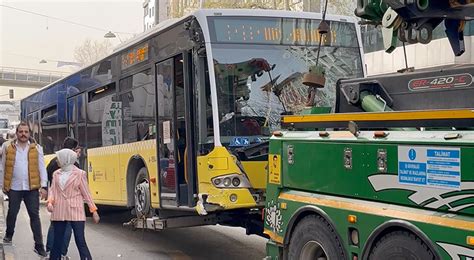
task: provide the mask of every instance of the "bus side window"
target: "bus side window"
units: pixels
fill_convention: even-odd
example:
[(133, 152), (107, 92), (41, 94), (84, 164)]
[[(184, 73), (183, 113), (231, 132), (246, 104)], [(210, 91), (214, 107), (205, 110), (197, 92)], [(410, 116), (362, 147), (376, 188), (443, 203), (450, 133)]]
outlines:
[(50, 154), (54, 153), (57, 149), (56, 145), (58, 125), (57, 122), (57, 105), (50, 107), (41, 111), (41, 127), (42, 131), (41, 138), (40, 142), (43, 147), (44, 154)]
[(154, 138), (153, 131), (155, 117), (154, 119), (155, 103), (155, 91), (152, 82), (151, 69), (146, 70), (133, 75), (120, 81), (120, 89), (122, 93), (120, 95), (120, 100), (122, 104), (123, 132), (124, 143), (130, 143)]
[(115, 83), (111, 83), (109, 84), (98, 88), (89, 92), (88, 93), (87, 116), (87, 133), (88, 139), (87, 144), (88, 148), (92, 148), (97, 147), (113, 145), (122, 143), (121, 129), (119, 129), (121, 118), (114, 117), (121, 106), (120, 102), (113, 101), (112, 97), (115, 93)]

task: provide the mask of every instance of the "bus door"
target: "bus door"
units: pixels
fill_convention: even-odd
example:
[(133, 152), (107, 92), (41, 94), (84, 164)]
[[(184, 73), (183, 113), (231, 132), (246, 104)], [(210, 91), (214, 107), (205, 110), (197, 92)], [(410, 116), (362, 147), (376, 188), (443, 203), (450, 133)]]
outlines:
[[(79, 146), (84, 147), (86, 146), (86, 120), (85, 93), (72, 97), (67, 99), (67, 127), (68, 131), (67, 135), (76, 139), (79, 141)], [(81, 169), (86, 169), (84, 164), (86, 160), (86, 151), (83, 149), (81, 158), (79, 158)]]
[(37, 112), (30, 113), (27, 117), (27, 121), (29, 125), (30, 129), (30, 137), (36, 141), (38, 144), (40, 140), (40, 128), (39, 117), (40, 111), (35, 111)]
[(188, 154), (188, 148), (194, 149), (191, 144), (194, 143), (194, 135), (192, 131), (192, 114), (193, 110), (190, 105), (192, 102), (192, 80), (190, 68), (191, 61), (189, 53), (185, 53), (156, 64), (157, 108), (158, 131), (159, 184), (160, 202), (162, 207), (171, 206), (194, 206), (195, 177), (195, 157), (192, 152)]

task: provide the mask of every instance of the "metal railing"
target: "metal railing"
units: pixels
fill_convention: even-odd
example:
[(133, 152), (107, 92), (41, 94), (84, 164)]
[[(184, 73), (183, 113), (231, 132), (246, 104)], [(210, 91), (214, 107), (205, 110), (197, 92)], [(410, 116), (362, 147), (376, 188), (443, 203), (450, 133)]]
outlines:
[(49, 83), (53, 82), (62, 78), (69, 74), (61, 72), (56, 71), (40, 70), (24, 68), (4, 67), (0, 66), (0, 80), (22, 81), (26, 82)]

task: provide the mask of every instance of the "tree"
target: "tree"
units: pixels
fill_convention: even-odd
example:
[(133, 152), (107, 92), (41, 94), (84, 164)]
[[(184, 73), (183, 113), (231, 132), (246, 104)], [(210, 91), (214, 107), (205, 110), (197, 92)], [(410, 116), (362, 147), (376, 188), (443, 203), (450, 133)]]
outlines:
[(112, 52), (112, 45), (109, 40), (99, 41), (97, 40), (93, 41), (90, 39), (86, 39), (83, 43), (75, 47), (74, 52), (74, 59), (78, 62), (85, 66), (94, 62), (108, 55)]
[(272, 8), (272, 5), (266, 4), (265, 3), (251, 2), (230, 1), (225, 2), (219, 1), (206, 1), (203, 7), (206, 8), (212, 9), (213, 8), (223, 8), (234, 9), (232, 8), (239, 9), (268, 9)]
[[(201, 8), (230, 8), (263, 9), (267, 9), (288, 10), (299, 11), (320, 12), (324, 9), (325, 1), (327, 0), (169, 0), (170, 10), (169, 16), (174, 17), (181, 17), (185, 14), (192, 12), (194, 10)], [(354, 11), (356, 7), (356, 1), (352, 0), (328, 0), (328, 13), (331, 14), (354, 16)]]
[(169, 0), (170, 6), (170, 13), (171, 17), (180, 17), (187, 13), (200, 8), (222, 8), (239, 9), (243, 8), (248, 9), (269, 9), (288, 10), (301, 11), (303, 8), (303, 1), (305, 1), (305, 5), (310, 6), (314, 6), (313, 2), (320, 1), (318, 0)]
[[(351, 16), (355, 16), (354, 12), (356, 7), (356, 1), (350, 0), (328, 0), (328, 14), (333, 14)], [(325, 0), (321, 0), (322, 4), (325, 4)]]

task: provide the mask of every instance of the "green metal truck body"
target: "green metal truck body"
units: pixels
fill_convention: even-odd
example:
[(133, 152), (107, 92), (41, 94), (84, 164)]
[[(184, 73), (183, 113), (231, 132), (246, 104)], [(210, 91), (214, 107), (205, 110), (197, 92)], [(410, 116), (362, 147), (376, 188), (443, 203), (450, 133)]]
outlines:
[[(383, 241), (395, 236), (408, 238), (406, 242), (415, 241), (435, 259), (469, 259), (474, 255), (474, 199), (474, 131), (386, 131), (382, 132), (364, 131), (356, 134), (346, 131), (319, 132), (315, 131), (287, 131), (271, 138), (269, 156), (269, 172), (265, 213), (265, 233), (270, 236), (267, 248), (267, 259), (293, 259), (296, 240), (295, 231), (303, 220), (323, 223), (333, 236), (332, 241), (340, 251), (337, 258), (356, 259), (373, 259), (374, 250), (383, 245)], [(327, 259), (331, 253), (324, 251)], [(326, 250), (322, 242), (321, 249)], [(320, 232), (307, 230), (314, 233)]]

